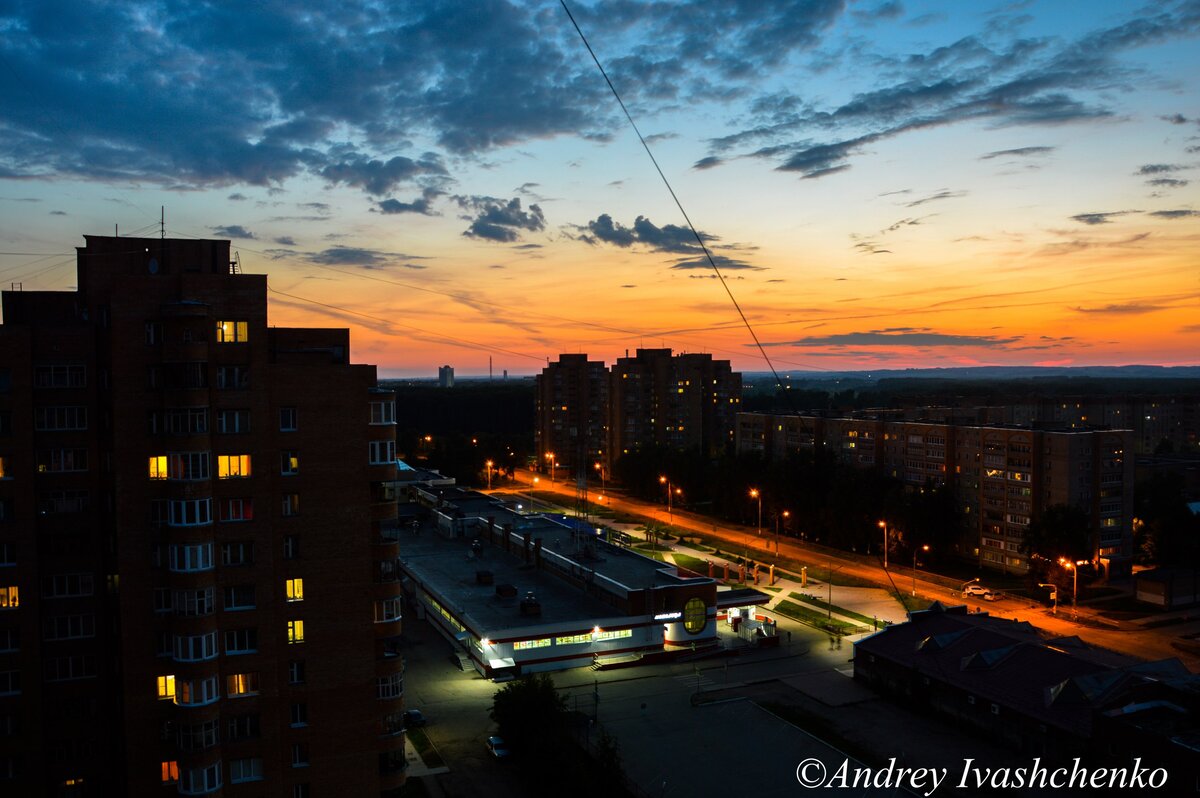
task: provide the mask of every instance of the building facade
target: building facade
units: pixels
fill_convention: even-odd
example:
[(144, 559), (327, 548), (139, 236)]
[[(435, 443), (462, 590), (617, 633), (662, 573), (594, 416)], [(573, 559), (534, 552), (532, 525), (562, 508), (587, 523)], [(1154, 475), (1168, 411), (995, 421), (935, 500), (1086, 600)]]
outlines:
[(607, 445), (608, 372), (603, 361), (591, 361), (583, 354), (562, 354), (536, 377), (536, 407), (535, 448), (540, 463), (551, 456), (567, 474), (578, 475), (582, 469), (585, 474), (598, 463), (603, 467)]
[(1109, 575), (1125, 574), (1131, 570), (1133, 551), (1133, 457), (1127, 454), (1132, 436), (1130, 430), (1085, 428), (1047, 429), (1003, 425), (899, 420), (885, 417), (841, 418), (816, 416), (740, 413), (737, 420), (737, 451), (758, 452), (769, 458), (782, 458), (797, 451), (829, 450), (842, 462), (855, 467), (877, 469), (917, 489), (927, 484), (953, 486), (969, 532), (963, 551), (988, 568), (1019, 573), (1029, 571), (1029, 555), (1023, 549), (1030, 522), (1048, 507), (1066, 504), (1085, 510), (1090, 520), (1093, 561)]
[(88, 237), (79, 252), (76, 292), (4, 292), (0, 342), (0, 735), (0, 791), (14, 795), (163, 795), (164, 787), (188, 795), (392, 794), (403, 785), (403, 664), (398, 652), (400, 594), (395, 503), (386, 487), (395, 479), (395, 397), (377, 390), (374, 366), (351, 365), (348, 330), (269, 328), (265, 276), (241, 274), (231, 265), (228, 241)]

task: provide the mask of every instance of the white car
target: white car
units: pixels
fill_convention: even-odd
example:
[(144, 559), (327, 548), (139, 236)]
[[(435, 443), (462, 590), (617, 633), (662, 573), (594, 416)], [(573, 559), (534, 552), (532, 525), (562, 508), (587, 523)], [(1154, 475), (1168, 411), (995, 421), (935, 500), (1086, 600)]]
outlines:
[(506, 758), (511, 754), (505, 741), (500, 736), (491, 736), (487, 738), (487, 747), (494, 757), (501, 759)]
[(970, 584), (965, 587), (961, 593), (965, 596), (976, 596), (985, 597), (992, 592), (987, 588), (979, 584)]

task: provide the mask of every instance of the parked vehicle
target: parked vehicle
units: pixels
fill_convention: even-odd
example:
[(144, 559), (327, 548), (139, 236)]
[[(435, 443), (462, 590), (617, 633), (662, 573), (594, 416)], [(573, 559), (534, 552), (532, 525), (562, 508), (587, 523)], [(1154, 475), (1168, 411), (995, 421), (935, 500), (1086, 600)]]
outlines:
[(978, 596), (982, 597), (991, 592), (989, 589), (980, 584), (970, 584), (964, 588), (962, 592), (964, 596)]
[(427, 718), (423, 714), (419, 709), (409, 709), (404, 712), (403, 716), (406, 727), (411, 727), (413, 728), (426, 726), (428, 722)]
[(494, 757), (498, 759), (503, 759), (510, 756), (510, 752), (505, 741), (500, 736), (491, 736), (487, 738), (487, 747)]

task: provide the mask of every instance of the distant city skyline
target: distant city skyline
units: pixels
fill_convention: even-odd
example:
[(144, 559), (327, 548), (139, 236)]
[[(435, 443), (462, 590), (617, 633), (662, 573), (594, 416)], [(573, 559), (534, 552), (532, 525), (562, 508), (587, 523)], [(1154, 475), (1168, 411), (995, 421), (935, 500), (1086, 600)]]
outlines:
[[(422, 3), (392, 11), (357, 2), (229, 9), (132, 2), (102, 6), (64, 0), (0, 10), (0, 88), (5, 134), (0, 139), (0, 281), (29, 290), (71, 290), (82, 234), (158, 236), (162, 206), (167, 237), (230, 238), (246, 272), (269, 274), (271, 319), (284, 326), (350, 326), (356, 358), (378, 364), (380, 376), (435, 378), (440, 364), (466, 375), (532, 375), (561, 353), (584, 353), (609, 363), (640, 347), (709, 353), (748, 373), (768, 370), (558, 3)], [(858, 370), (990, 365), (1197, 365), (1200, 340), (1195, 254), (1200, 237), (1200, 46), (1200, 9), (1185, 1), (1136, 7), (1117, 2), (838, 2), (650, 4), (569, 3), (779, 371)]]

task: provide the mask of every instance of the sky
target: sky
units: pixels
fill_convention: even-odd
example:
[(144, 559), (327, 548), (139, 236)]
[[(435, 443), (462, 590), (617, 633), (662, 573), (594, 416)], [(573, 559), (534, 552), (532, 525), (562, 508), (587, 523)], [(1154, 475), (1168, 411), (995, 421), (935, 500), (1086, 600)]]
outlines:
[[(0, 284), (34, 291), (74, 289), (74, 249), (85, 235), (158, 235), (161, 212), (167, 237), (229, 238), (245, 272), (267, 274), (273, 325), (350, 327), (354, 361), (378, 364), (381, 376), (430, 376), (444, 363), (466, 374), (533, 374), (561, 352), (584, 352), (607, 363), (641, 346), (710, 353), (747, 372), (768, 369), (731, 295), (776, 369), (819, 371), (997, 365), (1196, 365), (1200, 349), (1200, 2), (918, 2), (914, 0), (657, 2), (568, 0), (567, 4), (686, 212), (684, 217), (558, 0), (438, 2), (254, 2), (0, 0)], [(715, 270), (688, 225), (689, 218), (712, 256)]]

